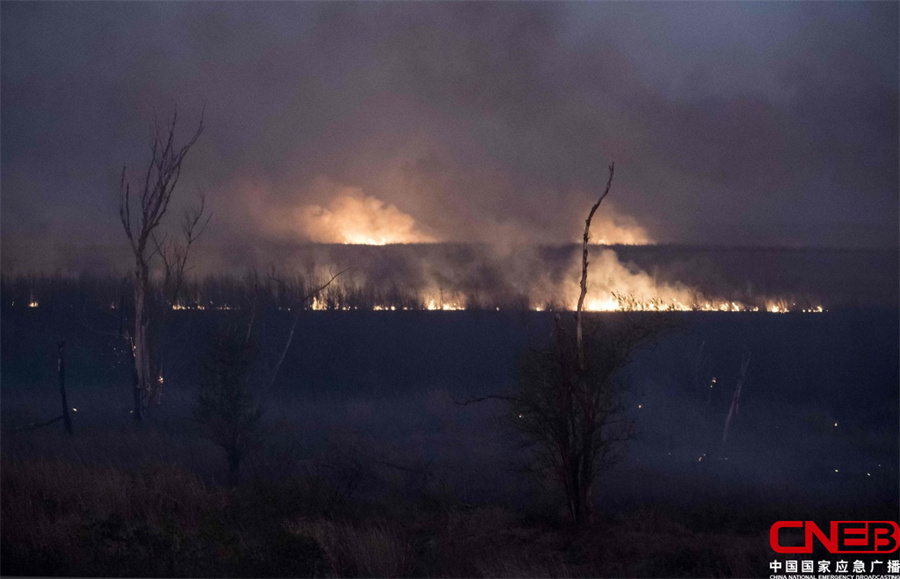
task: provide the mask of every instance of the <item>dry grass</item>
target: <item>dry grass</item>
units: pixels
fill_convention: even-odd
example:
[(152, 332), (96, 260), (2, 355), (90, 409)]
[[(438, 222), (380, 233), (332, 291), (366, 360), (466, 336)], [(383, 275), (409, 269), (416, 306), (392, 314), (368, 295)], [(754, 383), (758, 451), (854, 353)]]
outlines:
[[(135, 552), (130, 540), (143, 537), (149, 544), (178, 542), (179, 536), (199, 529), (205, 513), (223, 508), (226, 499), (222, 492), (208, 488), (198, 479), (185, 471), (161, 464), (150, 465), (133, 473), (111, 467), (74, 465), (57, 460), (31, 460), (26, 462), (3, 459), (0, 468), (2, 483), (2, 541), (4, 573), (71, 574), (93, 574), (98, 564), (100, 568), (127, 558)], [(178, 532), (168, 532), (177, 521)], [(156, 553), (146, 553), (149, 559)], [(160, 567), (154, 564), (149, 571)]]
[(387, 577), (402, 577), (409, 576), (413, 568), (414, 553), (412, 547), (401, 526), (382, 521), (371, 521), (363, 523), (342, 522), (320, 519), (316, 520), (299, 520), (287, 525), (289, 532), (314, 539), (322, 548), (329, 566), (330, 575), (336, 576)]
[[(530, 520), (508, 510), (490, 506), (468, 508), (443, 502), (439, 508), (394, 507), (344, 502), (340, 511), (322, 510), (334, 492), (322, 478), (311, 475), (280, 481), (251, 481), (231, 491), (205, 483), (184, 469), (158, 463), (130, 470), (100, 465), (75, 465), (56, 459), (4, 460), (0, 464), (3, 497), (0, 572), (9, 575), (173, 576), (556, 577), (753, 576), (767, 573), (769, 554), (766, 533), (711, 532), (703, 512), (680, 513), (649, 507), (586, 527), (574, 528), (552, 519)], [(718, 520), (719, 512), (710, 511), (711, 520)]]

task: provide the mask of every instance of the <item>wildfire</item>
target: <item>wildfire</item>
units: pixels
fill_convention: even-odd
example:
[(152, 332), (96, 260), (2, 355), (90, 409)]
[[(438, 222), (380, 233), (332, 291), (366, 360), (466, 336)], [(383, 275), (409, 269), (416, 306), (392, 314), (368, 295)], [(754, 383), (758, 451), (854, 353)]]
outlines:
[[(783, 300), (769, 300), (764, 307), (735, 301), (702, 301), (682, 302), (677, 299), (665, 300), (657, 297), (651, 298), (628, 296), (611, 293), (605, 297), (586, 298), (583, 309), (588, 312), (705, 312), (734, 313), (738, 312), (797, 313), (809, 314), (824, 313), (828, 311), (821, 305), (800, 308)], [(385, 303), (377, 303), (373, 305), (365, 305), (342, 302), (334, 297), (314, 296), (307, 309), (313, 311), (463, 311), (469, 309), (479, 309), (479, 306), (469, 307), (463, 297), (455, 296), (449, 299), (438, 297), (428, 297), (416, 304), (404, 305)], [(567, 305), (550, 305), (555, 302), (538, 302), (530, 304), (528, 309), (535, 312), (556, 311), (574, 311), (577, 304), (577, 300)], [(235, 310), (241, 308), (225, 305), (176, 303), (171, 305), (172, 310)], [(484, 306), (497, 312), (501, 310), (500, 306)], [(291, 308), (279, 307), (283, 311), (291, 311)]]
[(341, 311), (352, 311), (361, 309), (357, 306), (339, 302), (335, 300), (318, 299), (320, 298), (318, 296), (314, 296), (309, 309), (315, 311), (324, 311), (328, 310)]
[[(610, 312), (615, 311), (654, 311), (658, 312), (675, 311), (730, 312), (759, 312), (761, 307), (733, 301), (727, 302), (706, 301), (697, 303), (686, 304), (675, 300), (668, 302), (658, 299), (637, 299), (631, 298), (624, 300), (614, 294), (610, 297), (603, 299), (586, 300), (584, 311)], [(823, 313), (827, 311), (820, 305), (808, 308), (794, 309), (781, 300), (780, 302), (768, 302), (763, 311), (770, 313), (788, 313), (792, 312), (809, 313)], [(543, 311), (543, 307), (535, 307), (534, 311)], [(574, 305), (569, 309), (574, 310)]]
[[(672, 297), (665, 299), (659, 295), (651, 297), (613, 292), (590, 292), (584, 304), (584, 311), (593, 312), (708, 312), (731, 313), (739, 312), (800, 313), (823, 313), (827, 311), (822, 305), (799, 307), (795, 303), (784, 300), (767, 300), (764, 305), (749, 304), (734, 300), (713, 300)], [(311, 299), (308, 309), (315, 311), (349, 311), (353, 310), (388, 311), (463, 311), (469, 309), (489, 309), (500, 311), (500, 305), (485, 303), (470, 305), (463, 294), (452, 292), (438, 291), (427, 293), (414, 302), (394, 303), (379, 301), (372, 305), (342, 301), (340, 292), (331, 295), (327, 290)], [(527, 307), (530, 311), (574, 311), (577, 306), (577, 298), (569, 301), (533, 299)]]
[(173, 310), (205, 310), (209, 308), (201, 304), (186, 305), (186, 304), (175, 303), (171, 306)]
[[(297, 287), (285, 293), (280, 289), (272, 288), (275, 306), (283, 311), (300, 310), (323, 311), (448, 311), (501, 309), (562, 312), (576, 310), (581, 291), (578, 281), (581, 273), (580, 261), (566, 264), (550, 275), (529, 267), (527, 271), (510, 273), (498, 284), (479, 284), (475, 278), (467, 278), (464, 286), (452, 276), (439, 276), (427, 270), (417, 279), (412, 276), (410, 287), (391, 280), (388, 286), (382, 278), (371, 279), (364, 269), (354, 270), (338, 279), (333, 279), (332, 267), (307, 265), (306, 279), (296, 275)], [(583, 310), (590, 312), (709, 312), (728, 313), (751, 312), (786, 313), (823, 313), (828, 311), (821, 305), (799, 296), (755, 296), (747, 294), (735, 294), (725, 297), (706, 295), (699, 289), (674, 281), (665, 281), (642, 270), (633, 263), (620, 261), (613, 249), (605, 248), (593, 254)], [(172, 303), (172, 310), (232, 310), (240, 307), (205, 300), (199, 292), (189, 301)], [(303, 304), (289, 305), (291, 295), (304, 295), (312, 288), (320, 287), (328, 279), (334, 280)], [(350, 237), (361, 242), (380, 243), (387, 240), (381, 237)], [(231, 304), (240, 302), (230, 297)]]
[(456, 311), (465, 310), (466, 308), (458, 302), (444, 302), (436, 303), (434, 299), (430, 299), (425, 309), (432, 311), (438, 310), (445, 311)]
[(595, 299), (587, 301), (584, 309), (588, 311), (616, 311), (621, 309), (619, 301), (614, 297), (603, 299)]
[[(663, 312), (755, 312), (786, 313), (790, 312), (821, 313), (826, 311), (823, 306), (817, 304), (800, 306), (796, 303), (782, 298), (765, 298), (751, 299), (746, 302), (736, 299), (720, 299), (702, 295), (698, 290), (676, 282), (667, 283), (657, 279), (629, 263), (621, 262), (613, 249), (603, 249), (593, 258), (584, 305), (584, 311), (603, 312), (630, 311)], [(538, 311), (555, 309), (574, 311), (577, 307), (580, 290), (580, 285), (573, 281), (562, 286), (555, 284), (546, 284), (529, 296), (534, 310)], [(573, 263), (567, 278), (576, 281), (580, 276), (580, 264)]]
[(421, 231), (413, 217), (391, 204), (387, 204), (374, 196), (365, 195), (360, 188), (342, 188), (326, 206), (314, 205), (303, 205), (296, 208), (292, 217), (311, 241), (330, 243), (380, 245), (403, 243), (427, 243), (435, 241), (433, 237)]
[(632, 217), (617, 212), (614, 205), (608, 205), (604, 213), (596, 217), (593, 226), (593, 232), (592, 243), (603, 245), (646, 245), (656, 243), (646, 229), (638, 224)]
[(380, 245), (386, 245), (388, 242), (387, 238), (383, 236), (376, 238), (368, 236), (364, 234), (358, 234), (350, 232), (344, 233), (344, 243), (347, 244)]
[(207, 305), (202, 304), (198, 302), (191, 304), (185, 304), (178, 302), (171, 304), (171, 310), (218, 310), (222, 311), (239, 309), (229, 305), (218, 305), (218, 306), (211, 302)]

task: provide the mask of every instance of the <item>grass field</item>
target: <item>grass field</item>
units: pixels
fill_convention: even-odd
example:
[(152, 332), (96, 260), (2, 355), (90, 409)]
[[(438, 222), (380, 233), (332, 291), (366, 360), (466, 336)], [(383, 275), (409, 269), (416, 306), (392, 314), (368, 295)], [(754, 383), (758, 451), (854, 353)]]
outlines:
[[(509, 315), (469, 312), (400, 315), (309, 313), (276, 389), (254, 391), (266, 408), (261, 440), (245, 460), (241, 485), (227, 488), (224, 455), (189, 417), (196, 390), (191, 361), (201, 346), (204, 327), (225, 314), (194, 314), (180, 318), (181, 370), (171, 365), (165, 402), (141, 429), (130, 424), (127, 374), (103, 334), (89, 332), (77, 317), (29, 311), (4, 313), (0, 557), (3, 575), (204, 576), (483, 576), (738, 577), (770, 575), (769, 527), (777, 520), (897, 520), (897, 318), (862, 312), (808, 316), (688, 315), (680, 329), (638, 356), (630, 368), (629, 413), (638, 428), (625, 459), (599, 479), (597, 490), (597, 521), (578, 528), (568, 524), (559, 491), (519, 470), (528, 455), (514, 451), (495, 421), (500, 405), (454, 406), (452, 398), (507, 387), (516, 352), (546, 328), (550, 315), (527, 314), (525, 322)], [(76, 412), (74, 436), (63, 434), (60, 424), (21, 433), (11, 429), (58, 413), (52, 351), (39, 348), (62, 334), (72, 346), (69, 399)], [(740, 415), (724, 448), (719, 441), (742, 350), (754, 353)], [(697, 347), (702, 343), (721, 390), (696, 389)], [(274, 343), (282, 321), (275, 317), (264, 322)]]

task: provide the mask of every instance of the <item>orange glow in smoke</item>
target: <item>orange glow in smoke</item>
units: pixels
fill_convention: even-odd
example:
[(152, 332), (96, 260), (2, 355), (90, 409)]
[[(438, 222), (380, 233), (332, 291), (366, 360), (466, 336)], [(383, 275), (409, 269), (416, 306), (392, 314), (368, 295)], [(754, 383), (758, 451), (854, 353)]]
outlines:
[(406, 243), (427, 243), (436, 241), (433, 237), (423, 232), (412, 217), (392, 204), (387, 204), (375, 197), (366, 195), (358, 188), (345, 188), (342, 193), (332, 199), (326, 206), (316, 205), (302, 205), (295, 210), (295, 217), (300, 230), (312, 241), (326, 243), (380, 245)]

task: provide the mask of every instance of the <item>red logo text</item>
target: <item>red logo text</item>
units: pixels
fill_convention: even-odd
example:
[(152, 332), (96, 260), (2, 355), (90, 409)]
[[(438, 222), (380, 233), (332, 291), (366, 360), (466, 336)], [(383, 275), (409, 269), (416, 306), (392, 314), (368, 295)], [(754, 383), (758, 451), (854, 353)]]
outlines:
[[(814, 539), (823, 545), (828, 552), (833, 554), (856, 553), (892, 553), (900, 548), (900, 526), (894, 521), (831, 521), (827, 534), (814, 521), (779, 521), (772, 525), (770, 532), (770, 543), (773, 550), (781, 554), (813, 553)], [(792, 528), (803, 530), (803, 544), (799, 546), (783, 546), (779, 540), (779, 530)]]

